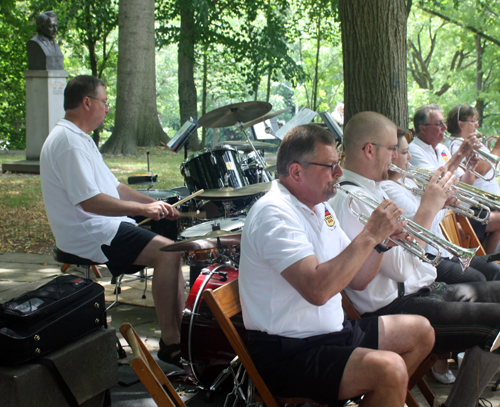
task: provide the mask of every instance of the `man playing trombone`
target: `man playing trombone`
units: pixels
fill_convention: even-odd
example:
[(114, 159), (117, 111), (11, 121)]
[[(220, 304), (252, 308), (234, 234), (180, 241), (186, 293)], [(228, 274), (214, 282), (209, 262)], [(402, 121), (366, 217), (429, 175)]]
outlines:
[[(350, 285), (345, 290), (354, 305), (363, 317), (378, 315), (403, 314), (417, 314), (427, 317), (436, 332), (436, 351), (466, 352), (460, 371), (445, 405), (456, 407), (473, 407), (476, 402), (476, 394), (480, 395), (500, 366), (500, 355), (490, 351), (500, 330), (500, 282), (480, 282), (456, 284), (436, 283), (436, 268), (424, 261), (409, 254), (399, 246), (385, 252), (380, 271), (365, 289), (360, 290)], [(371, 199), (380, 200), (385, 197), (379, 183), (388, 178), (389, 165), (397, 155), (398, 140), (397, 128), (393, 122), (378, 113), (361, 112), (351, 118), (344, 131), (345, 169), (340, 184), (343, 188), (356, 193), (363, 193)], [(351, 201), (351, 197), (340, 191), (330, 202), (343, 228), (350, 239), (354, 239), (363, 227), (351, 210), (350, 206), (359, 214), (370, 214), (373, 209), (362, 200)], [(415, 221), (427, 226), (431, 223), (436, 211), (449, 199), (449, 190), (453, 182), (453, 176), (448, 172), (444, 177), (434, 176), (428, 188), (434, 195), (434, 199), (429, 201), (433, 208), (424, 208)]]

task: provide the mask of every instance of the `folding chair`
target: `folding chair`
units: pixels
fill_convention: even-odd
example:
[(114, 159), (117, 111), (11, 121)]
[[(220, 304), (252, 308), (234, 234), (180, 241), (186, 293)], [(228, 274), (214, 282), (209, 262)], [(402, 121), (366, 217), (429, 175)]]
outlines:
[(238, 280), (236, 279), (231, 282), (220, 287), (215, 290), (208, 289), (203, 292), (203, 297), (212, 312), (220, 325), (223, 331), (257, 389), (256, 400), (262, 402), (268, 407), (277, 407), (284, 404), (293, 404), (316, 403), (310, 399), (300, 398), (285, 398), (273, 396), (261, 377), (256, 368), (247, 349), (230, 318), (241, 312), (241, 307), (238, 286)]
[[(458, 214), (457, 214), (449, 209), (441, 222), (440, 227), (447, 240), (464, 248), (474, 248), (479, 247), (476, 256), (482, 256), (486, 255), (483, 247), (469, 221), (468, 218)], [(462, 238), (458, 225), (461, 227), (464, 237)]]
[(126, 323), (121, 326), (120, 331), (132, 349), (134, 356), (130, 363), (130, 365), (148, 392), (159, 407), (187, 407), (173, 387), (170, 382), (147, 349), (144, 344), (130, 324)]
[[(416, 385), (431, 407), (439, 406), (439, 403), (436, 397), (428, 385), (425, 380), (425, 375), (438, 360), (443, 359), (449, 359), (452, 355), (449, 353), (441, 353), (443, 354), (430, 353), (419, 366), (409, 379), (406, 403), (408, 407), (419, 407), (418, 403), (413, 396), (410, 391)], [(341, 292), (342, 298), (342, 306), (349, 318), (353, 320), (361, 318), (359, 314), (344, 291)]]

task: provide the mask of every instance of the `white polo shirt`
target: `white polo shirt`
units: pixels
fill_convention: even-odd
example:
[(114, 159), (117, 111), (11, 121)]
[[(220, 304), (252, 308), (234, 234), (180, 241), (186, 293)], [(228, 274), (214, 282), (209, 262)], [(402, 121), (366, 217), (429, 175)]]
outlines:
[(101, 250), (101, 245), (105, 244), (109, 245), (115, 236), (121, 222), (127, 222), (136, 223), (133, 219), (126, 217), (115, 217), (103, 216), (84, 211), (80, 203), (101, 193), (120, 199), (117, 189), (119, 182), (106, 165), (92, 138), (68, 120), (60, 119), (47, 138), (42, 148), (40, 159), (41, 182), (43, 197), (48, 219), (59, 249), (66, 252), (101, 263), (107, 262), (107, 258)]
[(281, 276), (281, 272), (291, 265), (308, 256), (315, 255), (319, 263), (326, 262), (336, 256), (349, 245), (350, 241), (341, 229), (335, 216), (327, 203), (318, 204), (313, 211), (299, 201), (282, 185), (275, 179), (270, 191), (255, 203), (247, 216), (242, 234), (239, 285), (245, 328), (287, 337), (302, 338), (341, 330), (344, 318), (340, 294), (335, 295), (324, 305), (316, 306), (309, 303)]
[[(421, 168), (433, 171), (437, 170), (440, 167), (445, 165), (450, 160), (452, 155), (446, 146), (441, 143), (437, 145), (435, 149), (430, 145), (424, 142), (417, 137), (414, 137), (412, 142), (409, 145), (409, 151), (411, 155), (410, 163), (417, 168)], [(457, 168), (456, 173), (457, 178), (461, 177), (464, 173), (463, 169)]]
[[(435, 268), (423, 262), (398, 245), (384, 253), (380, 271), (364, 290), (360, 291), (353, 290), (348, 287), (344, 290), (359, 313), (373, 312), (391, 303), (398, 295), (398, 282), (405, 282), (405, 294), (411, 294), (431, 284), (435, 279), (437, 275)], [(339, 190), (335, 197), (329, 201), (338, 217), (340, 224), (348, 237), (352, 240), (361, 232), (364, 226), (349, 210), (350, 196)], [(361, 191), (377, 201), (381, 202), (386, 197), (379, 184), (348, 170), (344, 170), (344, 175), (339, 182), (348, 181), (353, 182), (360, 186), (344, 185), (343, 187), (351, 191)], [(363, 213), (369, 216), (374, 211), (365, 204), (355, 200), (352, 204), (353, 209), (358, 213)]]

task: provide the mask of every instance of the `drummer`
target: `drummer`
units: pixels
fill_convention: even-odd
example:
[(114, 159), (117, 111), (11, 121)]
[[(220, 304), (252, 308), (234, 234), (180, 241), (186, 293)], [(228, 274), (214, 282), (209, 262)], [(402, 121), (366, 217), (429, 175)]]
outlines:
[[(184, 302), (183, 283), (179, 253), (163, 252), (159, 249), (173, 242), (144, 228), (137, 227), (130, 217), (143, 216), (154, 220), (165, 219), (176, 219), (180, 213), (170, 205), (147, 196), (119, 182), (106, 165), (92, 138), (87, 134), (102, 125), (109, 110), (104, 82), (92, 76), (83, 75), (75, 77), (68, 82), (64, 92), (65, 118), (59, 120), (42, 147), (40, 162), (42, 192), (49, 222), (56, 240), (57, 247), (61, 250), (106, 265), (115, 277), (127, 272), (135, 272), (146, 266), (154, 267), (152, 290), (158, 319), (161, 329), (160, 350), (157, 355), (163, 361), (182, 367), (180, 360), (180, 326)], [(133, 265), (141, 266), (131, 271)]]
[(348, 285), (361, 290), (377, 275), (386, 247), (381, 244), (387, 237), (402, 238), (401, 229), (405, 221), (398, 220), (403, 211), (389, 200), (384, 200), (369, 219), (362, 233), (351, 242), (343, 232), (327, 200), (335, 194), (334, 185), (343, 173), (339, 165), (334, 138), (331, 133), (315, 125), (296, 126), (289, 131), (282, 142), (277, 155), (278, 180), (274, 180), (270, 192), (254, 204), (247, 217), (242, 235), (239, 280), (244, 323), (248, 333), (248, 348), (261, 375), (273, 394), (285, 397), (308, 397), (321, 404), (333, 404), (365, 394), (363, 401), (377, 405), (404, 406), (409, 377), (433, 348), (435, 332), (425, 318), (412, 315), (394, 315), (357, 321), (344, 321), (340, 292)]

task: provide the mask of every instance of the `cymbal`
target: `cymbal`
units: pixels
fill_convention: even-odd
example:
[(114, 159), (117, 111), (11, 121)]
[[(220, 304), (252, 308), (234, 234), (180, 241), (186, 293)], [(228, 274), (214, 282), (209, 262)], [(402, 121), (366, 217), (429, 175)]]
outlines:
[(199, 195), (198, 194), (198, 198), (212, 200), (226, 200), (246, 197), (255, 195), (259, 193), (267, 192), (271, 187), (271, 182), (262, 183), (252, 184), (244, 187), (238, 188), (226, 187), (219, 189), (208, 190)]
[(198, 121), (198, 125), (209, 128), (219, 128), (232, 126), (239, 122), (243, 123), (254, 119), (265, 114), (271, 110), (272, 105), (266, 102), (256, 101), (245, 102), (227, 105), (216, 109), (203, 115)]
[(243, 128), (247, 128), (259, 123), (277, 116), (286, 112), (294, 108), (290, 107), (288, 108), (287, 108), (272, 112), (270, 112), (260, 117), (250, 121), (246, 123), (244, 123)]
[[(247, 151), (253, 151), (252, 147), (248, 141), (228, 141), (221, 143), (227, 145), (236, 147), (238, 150)], [(275, 144), (269, 143), (256, 141), (252, 141), (252, 143), (258, 151), (259, 150), (275, 148), (276, 146)]]
[(216, 248), (220, 246), (230, 246), (239, 245), (241, 241), (241, 232), (229, 232), (221, 230), (216, 230), (204, 236), (196, 237), (171, 244), (160, 249), (161, 251), (168, 252), (193, 251), (206, 250)]

